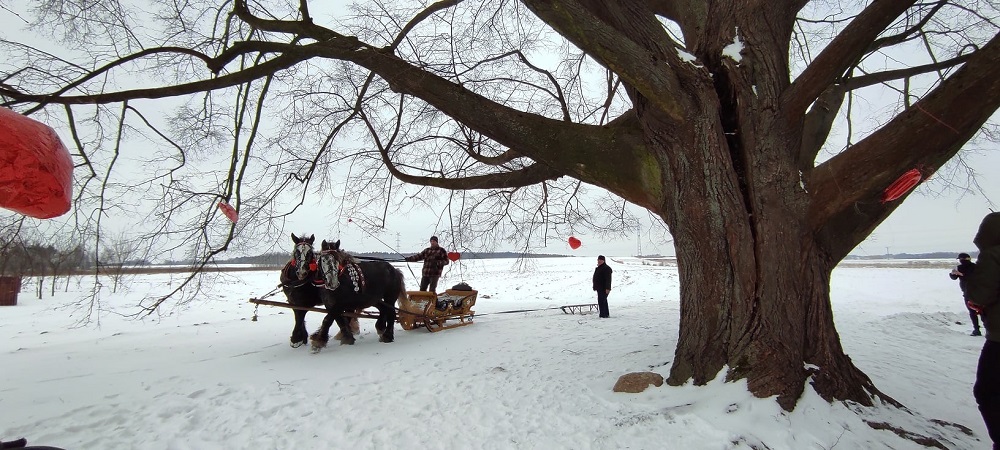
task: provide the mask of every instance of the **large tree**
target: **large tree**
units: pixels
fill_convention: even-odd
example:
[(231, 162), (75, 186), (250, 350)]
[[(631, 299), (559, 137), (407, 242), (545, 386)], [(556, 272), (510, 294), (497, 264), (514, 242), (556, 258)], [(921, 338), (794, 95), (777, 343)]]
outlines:
[[(162, 191), (157, 234), (197, 236), (201, 255), (211, 255), (238, 241), (274, 237), (272, 225), (286, 213), (284, 191), (304, 196), (331, 185), (348, 191), (338, 203), (351, 212), (371, 204), (383, 210), (424, 193), (400, 192), (413, 185), (456, 191), (458, 229), (515, 230), (502, 237), (526, 239), (530, 230), (587, 221), (589, 207), (578, 194), (580, 186), (595, 185), (660, 217), (674, 237), (681, 285), (680, 334), (668, 381), (706, 383), (725, 370), (726, 380), (746, 379), (755, 396), (775, 396), (783, 408), (792, 409), (809, 381), (823, 397), (870, 404), (879, 392), (843, 351), (833, 320), (829, 290), (831, 270), (906, 198), (884, 202), (882, 192), (903, 173), (916, 167), (924, 178), (933, 174), (981, 130), (1000, 105), (1000, 43), (995, 2), (880, 0), (865, 2), (662, 0), (444, 0), (429, 4), (364, 2), (346, 11), (317, 11), (326, 2), (203, 1), (162, 3), (148, 15), (119, 1), (49, 0), (38, 3), (35, 27), (47, 27), (68, 53), (27, 42), (4, 42), (10, 55), (0, 74), (3, 103), (25, 113), (62, 114), (68, 121), (81, 176), (77, 208), (104, 214), (113, 166), (122, 154), (143, 161), (150, 179), (123, 189)], [(879, 86), (892, 97), (863, 123), (850, 122), (859, 92)], [(210, 220), (214, 210), (205, 198), (231, 201), (246, 218), (220, 232)], [(165, 122), (149, 117), (147, 100), (170, 97), (184, 101)], [(218, 183), (206, 189), (183, 175), (195, 162)]]

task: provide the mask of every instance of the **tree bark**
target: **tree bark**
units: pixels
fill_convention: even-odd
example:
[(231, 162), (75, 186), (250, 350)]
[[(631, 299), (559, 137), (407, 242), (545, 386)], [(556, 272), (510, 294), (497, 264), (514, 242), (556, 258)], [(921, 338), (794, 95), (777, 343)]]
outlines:
[[(820, 395), (829, 400), (850, 400), (871, 406), (873, 395), (881, 395), (867, 376), (856, 367), (844, 352), (834, 325), (829, 290), (830, 273), (840, 258), (831, 258), (817, 240), (808, 220), (811, 198), (801, 174), (802, 121), (785, 121), (778, 106), (787, 82), (779, 36), (751, 32), (764, 28), (742, 21), (739, 28), (750, 58), (741, 62), (720, 55), (701, 59), (710, 76), (686, 77), (686, 96), (674, 100), (683, 106), (687, 120), (679, 124), (636, 91), (631, 92), (639, 121), (649, 148), (660, 161), (665, 202), (659, 212), (675, 238), (681, 289), (681, 312), (678, 342), (668, 382), (675, 385), (690, 381), (703, 385), (724, 372), (725, 381), (746, 380), (750, 391), (758, 397), (775, 397), (783, 409), (792, 410), (809, 380)], [(714, 49), (701, 54), (718, 55), (726, 39), (716, 40)], [(736, 12), (732, 17), (746, 20), (747, 14)]]
[[(870, 406), (873, 395), (881, 395), (866, 376), (845, 355), (834, 325), (829, 292), (830, 274), (837, 261), (824, 254), (807, 222), (809, 199), (795, 170), (800, 140), (795, 133), (780, 129), (780, 121), (757, 120), (756, 125), (744, 124), (735, 140), (722, 121), (711, 120), (727, 110), (707, 88), (699, 104), (707, 106), (681, 135), (696, 137), (690, 142), (675, 142), (660, 134), (653, 114), (647, 113), (643, 121), (652, 141), (658, 143), (662, 172), (672, 174), (673, 185), (663, 187), (669, 198), (660, 213), (674, 234), (681, 288), (681, 315), (678, 342), (668, 382), (676, 386), (690, 380), (701, 385), (713, 380), (725, 368), (725, 381), (747, 380), (750, 391), (758, 397), (776, 396), (780, 406), (791, 411), (810, 377), (817, 392), (826, 399), (852, 400)], [(701, 149), (701, 158), (669, 149), (680, 147)]]

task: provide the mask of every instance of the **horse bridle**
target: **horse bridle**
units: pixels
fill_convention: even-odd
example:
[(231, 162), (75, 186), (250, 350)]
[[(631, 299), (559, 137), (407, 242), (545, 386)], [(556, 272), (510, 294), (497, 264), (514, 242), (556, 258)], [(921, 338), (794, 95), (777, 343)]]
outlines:
[[(336, 290), (339, 286), (340, 263), (335, 256), (336, 250), (324, 250), (320, 251), (319, 266), (323, 273), (323, 287), (329, 290)], [(337, 270), (328, 270), (325, 263), (328, 259), (322, 257), (327, 255), (331, 256), (337, 265)], [(332, 273), (337, 275), (332, 276), (331, 280), (337, 284), (333, 284), (327, 281), (328, 274)]]
[[(322, 250), (320, 253), (320, 266), (324, 275), (324, 287), (329, 290), (336, 290), (340, 286), (339, 278), (349, 266), (353, 266), (356, 277), (355, 281), (360, 289), (364, 289), (365, 283), (364, 275), (360, 268), (356, 263), (350, 262), (346, 264), (342, 262), (335, 256), (332, 258), (337, 266), (335, 271), (329, 271), (324, 266), (324, 255), (335, 255), (342, 250), (334, 249)], [(336, 282), (336, 284), (327, 281), (325, 276), (329, 273), (337, 273), (332, 277), (332, 281)]]
[[(296, 256), (302, 254), (303, 260), (310, 251), (315, 255), (312, 245), (309, 242), (301, 241), (296, 243), (291, 260), (288, 264), (298, 273), (298, 262)], [(316, 273), (318, 266), (315, 256), (313, 258), (309, 259), (306, 265), (306, 276), (299, 281), (303, 282), (297, 285), (300, 286), (309, 282), (308, 277), (309, 273)], [(315, 283), (316, 280), (311, 280)]]

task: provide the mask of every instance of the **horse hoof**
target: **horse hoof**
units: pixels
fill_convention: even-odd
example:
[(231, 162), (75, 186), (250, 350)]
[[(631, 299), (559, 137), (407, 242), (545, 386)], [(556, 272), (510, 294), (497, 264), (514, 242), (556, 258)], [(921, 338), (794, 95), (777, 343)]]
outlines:
[(354, 345), (355, 343), (355, 339), (340, 339), (341, 345)]
[(311, 348), (311, 353), (314, 354), (319, 354), (322, 349), (322, 347), (317, 346), (313, 345)]
[(392, 337), (386, 336), (382, 335), (384, 336), (380, 336), (379, 341), (383, 343), (390, 343), (394, 342), (394, 338)]
[(317, 352), (324, 347), (326, 347), (328, 340), (322, 339), (318, 336), (314, 336), (310, 339), (313, 352)]
[(293, 348), (298, 348), (302, 346), (305, 342), (303, 341), (299, 341), (295, 342), (291, 342), (290, 345)]

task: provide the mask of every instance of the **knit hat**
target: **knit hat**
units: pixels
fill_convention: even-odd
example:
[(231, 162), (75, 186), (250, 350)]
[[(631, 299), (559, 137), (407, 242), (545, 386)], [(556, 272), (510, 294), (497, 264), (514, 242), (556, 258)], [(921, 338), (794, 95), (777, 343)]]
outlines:
[(438, 242), (438, 237), (436, 236), (431, 236), (430, 241)]
[(597, 259), (600, 261), (604, 261), (605, 260), (605, 256), (603, 255), (599, 255)]
[(960, 253), (957, 258), (957, 259), (962, 260), (967, 259), (971, 259), (971, 257), (969, 254), (965, 253)]

